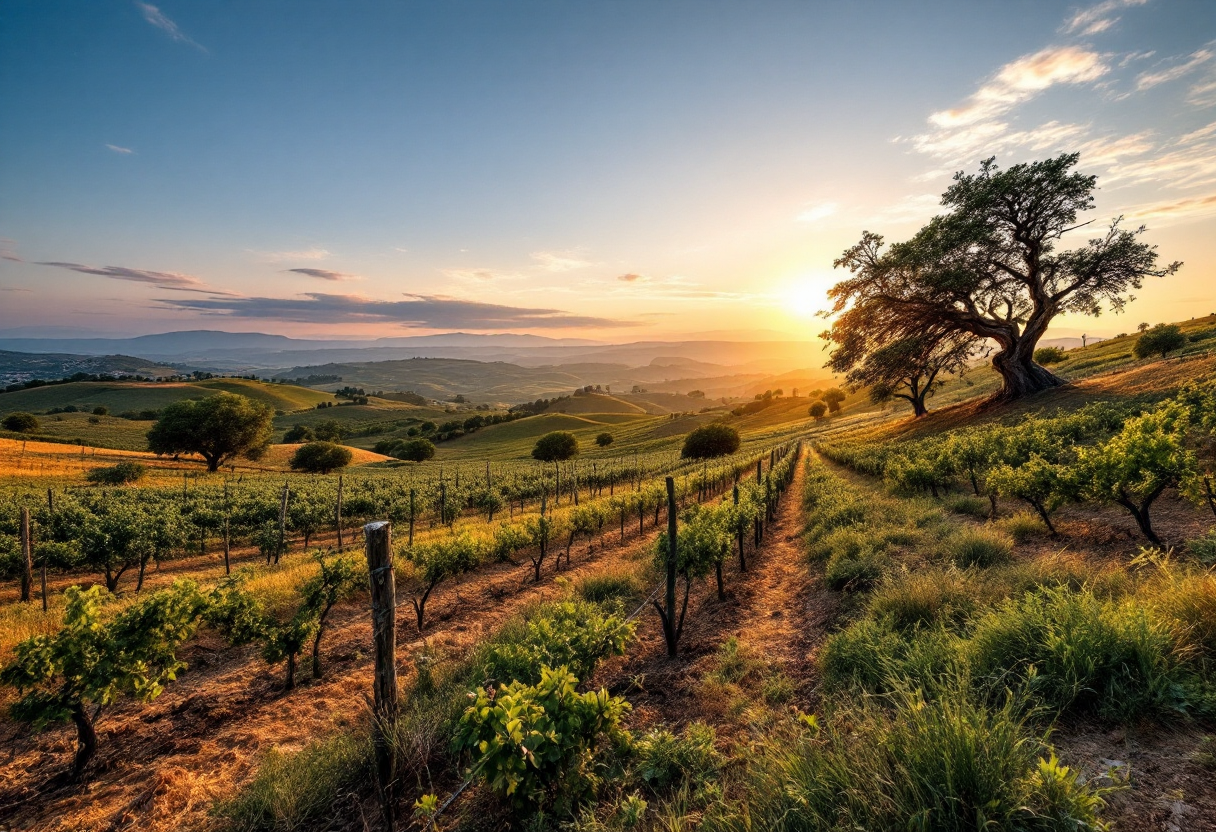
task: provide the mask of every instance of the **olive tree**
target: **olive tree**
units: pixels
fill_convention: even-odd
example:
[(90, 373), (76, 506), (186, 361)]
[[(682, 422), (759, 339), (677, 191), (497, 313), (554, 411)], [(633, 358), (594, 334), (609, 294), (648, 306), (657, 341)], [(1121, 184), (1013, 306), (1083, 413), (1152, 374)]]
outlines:
[(1088, 223), (1078, 221), (1079, 214), (1093, 209), (1097, 178), (1074, 171), (1079, 153), (999, 169), (993, 157), (983, 162), (977, 174), (958, 173), (941, 199), (946, 212), (934, 218), (913, 237), (882, 252), (884, 238), (868, 231), (833, 264), (853, 274), (829, 290), (836, 319), (827, 335), (842, 350), (861, 333), (868, 344), (882, 345), (920, 334), (966, 334), (995, 343), (992, 365), (1004, 384), (993, 401), (1007, 401), (1063, 384), (1062, 380), (1032, 360), (1036, 346), (1053, 319), (1063, 313), (1098, 315), (1104, 305), (1119, 311), (1147, 277), (1175, 274), (1181, 263), (1158, 267), (1156, 248), (1138, 240), (1144, 229), (1122, 230), (1118, 219), (1084, 245), (1064, 251), (1059, 248), (1062, 236)]
[(256, 460), (263, 455), (271, 443), (273, 411), (269, 405), (244, 396), (224, 392), (198, 400), (183, 400), (169, 405), (162, 410), (160, 417), (147, 434), (149, 449), (159, 455), (170, 454), (197, 453), (205, 459), (209, 471), (216, 472), (220, 465), (238, 456)]
[(737, 429), (721, 423), (712, 423), (695, 429), (686, 436), (681, 452), (681, 458), (706, 459), (730, 455), (737, 451), (740, 445), (740, 439)]
[(350, 449), (340, 445), (325, 441), (313, 441), (302, 445), (295, 451), (290, 460), (291, 469), (312, 473), (327, 474), (349, 465), (352, 459), (352, 453)]
[[(924, 401), (944, 383), (947, 374), (963, 372), (979, 341), (967, 332), (921, 333), (880, 345), (871, 342), (863, 330), (855, 330), (846, 334), (845, 341), (834, 350), (828, 365), (834, 372), (843, 373), (854, 388), (868, 387), (872, 403), (882, 403), (894, 398), (904, 399), (911, 405), (915, 416), (920, 417), (929, 413)], [(829, 390), (824, 398), (835, 412), (844, 397), (841, 391)]]

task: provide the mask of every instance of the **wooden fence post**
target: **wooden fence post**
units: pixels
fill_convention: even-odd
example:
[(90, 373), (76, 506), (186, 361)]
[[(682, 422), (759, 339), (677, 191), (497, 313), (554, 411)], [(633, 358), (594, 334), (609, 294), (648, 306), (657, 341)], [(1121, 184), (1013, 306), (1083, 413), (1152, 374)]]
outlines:
[(30, 523), (30, 513), (28, 508), (22, 507), (20, 515), (20, 538), (23, 563), (20, 587), (20, 600), (28, 603), (31, 599), (33, 575), (31, 528)]
[(395, 814), (395, 756), (393, 738), (399, 708), (395, 658), (396, 639), (395, 616), (395, 581), (389, 521), (377, 521), (364, 526), (365, 541), (370, 583), (375, 673), (374, 678), (373, 734), (378, 791), (386, 829), (393, 830)]
[(344, 547), (343, 541), (342, 518), (343, 477), (340, 473), (338, 484), (335, 517), (335, 521), (337, 533), (337, 546), (340, 553)]

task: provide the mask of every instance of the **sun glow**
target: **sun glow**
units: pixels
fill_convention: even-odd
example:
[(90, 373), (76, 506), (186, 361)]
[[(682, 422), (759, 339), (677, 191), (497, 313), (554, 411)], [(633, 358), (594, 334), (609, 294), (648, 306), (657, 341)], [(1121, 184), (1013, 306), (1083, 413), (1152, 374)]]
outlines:
[(825, 291), (822, 281), (814, 277), (806, 276), (796, 279), (788, 285), (780, 295), (781, 301), (786, 311), (792, 316), (802, 318), (812, 318), (827, 306)]

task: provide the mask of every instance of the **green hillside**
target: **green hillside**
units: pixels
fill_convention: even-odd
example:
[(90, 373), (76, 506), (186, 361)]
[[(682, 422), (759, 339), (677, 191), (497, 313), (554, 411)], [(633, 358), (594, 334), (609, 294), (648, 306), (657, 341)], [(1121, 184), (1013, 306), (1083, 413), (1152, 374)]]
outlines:
[(19, 411), (43, 413), (53, 408), (61, 408), (71, 405), (83, 410), (103, 405), (113, 414), (129, 411), (156, 410), (179, 400), (203, 398), (221, 391), (236, 393), (267, 403), (276, 410), (290, 411), (314, 408), (318, 402), (333, 401), (333, 395), (292, 385), (270, 384), (244, 379), (215, 379), (206, 381), (165, 383), (147, 382), (74, 382), (0, 394), (0, 413)]

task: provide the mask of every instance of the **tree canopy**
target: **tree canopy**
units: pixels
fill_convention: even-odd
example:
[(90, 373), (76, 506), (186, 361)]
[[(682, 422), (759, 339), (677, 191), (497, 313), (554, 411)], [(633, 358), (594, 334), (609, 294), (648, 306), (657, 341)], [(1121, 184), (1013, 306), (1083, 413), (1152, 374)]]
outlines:
[(39, 427), (38, 419), (34, 415), (27, 412), (14, 412), (6, 416), (1, 424), (7, 430), (24, 433), (36, 431)]
[(422, 462), (433, 458), (436, 450), (434, 444), (425, 438), (417, 438), (402, 443), (397, 448), (393, 450), (391, 455), (399, 459), (418, 462)]
[[(978, 345), (978, 339), (966, 332), (952, 333), (939, 336), (913, 335), (882, 345), (870, 344), (862, 332), (853, 332), (832, 354), (829, 365), (835, 372), (845, 373), (850, 384), (857, 388), (869, 387), (871, 401), (878, 403), (901, 397), (912, 405), (915, 416), (924, 416), (928, 411), (924, 401), (944, 383), (946, 374), (963, 372), (971, 355)], [(842, 398), (828, 398), (834, 391), (828, 390), (824, 398), (836, 411)]]
[(221, 464), (239, 455), (251, 459), (261, 458), (271, 442), (273, 412), (269, 405), (235, 394), (223, 392), (200, 400), (185, 400), (173, 403), (163, 409), (159, 419), (147, 434), (149, 449), (157, 454), (199, 453), (205, 459), (209, 471), (215, 472)]
[(1134, 354), (1141, 359), (1155, 355), (1165, 356), (1170, 352), (1183, 347), (1187, 341), (1186, 337), (1178, 325), (1168, 324), (1158, 324), (1157, 326), (1144, 330), (1137, 340), (1133, 348)]
[(740, 445), (739, 433), (731, 426), (719, 423), (712, 423), (695, 429), (687, 435), (681, 453), (681, 458), (705, 459), (729, 455), (737, 451)]
[[(932, 340), (969, 335), (996, 345), (991, 362), (1004, 383), (995, 400), (1010, 400), (1064, 383), (1033, 360), (1034, 349), (1052, 320), (1062, 312), (1097, 316), (1105, 305), (1119, 312), (1126, 304), (1131, 290), (1142, 287), (1145, 277), (1174, 274), (1181, 262), (1158, 268), (1156, 248), (1138, 240), (1144, 229), (1122, 230), (1118, 218), (1104, 232), (1076, 249), (1057, 250), (1063, 235), (1084, 225), (1077, 216), (1093, 208), (1096, 177), (1074, 171), (1080, 154), (1067, 154), (1000, 170), (992, 157), (982, 163), (977, 174), (958, 173), (941, 200), (947, 212), (934, 218), (909, 240), (883, 250), (884, 238), (868, 231), (833, 264), (853, 273), (828, 292), (837, 318), (826, 337), (837, 344), (836, 351), (853, 350), (859, 362), (881, 346), (915, 336)], [(867, 345), (859, 354), (853, 346), (859, 338)]]
[(326, 474), (349, 465), (352, 459), (352, 453), (350, 449), (330, 442), (320, 441), (313, 441), (300, 446), (293, 455), (290, 461), (290, 467), (294, 470), (300, 470), (305, 472)]
[(543, 462), (552, 462), (568, 460), (579, 454), (578, 440), (573, 433), (566, 431), (555, 431), (546, 434), (538, 439), (531, 453), (533, 458)]

